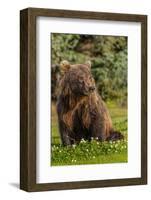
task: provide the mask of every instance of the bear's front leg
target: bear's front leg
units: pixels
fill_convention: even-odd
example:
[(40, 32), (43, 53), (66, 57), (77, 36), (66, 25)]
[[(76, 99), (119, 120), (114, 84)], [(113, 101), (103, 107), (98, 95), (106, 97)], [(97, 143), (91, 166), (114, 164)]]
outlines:
[(95, 122), (94, 120), (92, 124), (91, 122), (90, 129), (90, 134), (92, 138), (96, 139), (96, 138), (101, 141), (105, 141), (106, 139), (105, 127), (105, 123), (102, 123), (104, 122), (98, 119), (95, 120)]
[(59, 123), (59, 129), (62, 143), (64, 146), (71, 145), (75, 143), (75, 141), (73, 137), (72, 131), (68, 128), (64, 122), (60, 120)]

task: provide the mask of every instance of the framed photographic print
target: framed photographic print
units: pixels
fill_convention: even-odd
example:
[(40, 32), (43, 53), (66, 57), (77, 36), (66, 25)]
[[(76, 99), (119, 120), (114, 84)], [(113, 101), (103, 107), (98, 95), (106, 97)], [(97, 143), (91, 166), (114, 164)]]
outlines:
[(26, 191), (37, 191), (103, 187), (147, 184), (147, 15), (141, 15), (64, 10), (45, 9), (35, 8), (28, 8), (20, 11), (20, 188)]

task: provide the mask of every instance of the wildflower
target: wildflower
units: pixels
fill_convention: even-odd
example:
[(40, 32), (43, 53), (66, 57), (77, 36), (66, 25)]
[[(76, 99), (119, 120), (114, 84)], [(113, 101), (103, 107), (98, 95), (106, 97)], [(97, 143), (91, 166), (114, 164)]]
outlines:
[(82, 138), (80, 142), (81, 143), (85, 143), (86, 141)]

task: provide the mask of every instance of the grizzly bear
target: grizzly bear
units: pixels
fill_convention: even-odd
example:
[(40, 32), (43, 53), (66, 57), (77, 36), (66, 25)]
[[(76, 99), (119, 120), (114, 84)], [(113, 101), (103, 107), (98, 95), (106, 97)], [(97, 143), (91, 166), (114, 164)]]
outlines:
[(113, 130), (112, 123), (109, 113), (106, 106), (101, 97), (98, 93), (96, 87), (94, 79), (91, 73), (91, 65), (90, 61), (85, 64), (78, 64), (72, 65), (67, 61), (62, 61), (60, 65), (60, 70), (62, 74), (62, 77), (60, 81), (60, 92), (58, 97), (57, 106), (58, 120), (59, 124), (59, 128), (61, 139), (63, 145), (70, 145), (79, 143), (81, 139), (87, 140), (89, 141), (93, 138), (99, 140), (99, 141), (123, 139), (123, 135), (119, 132)]

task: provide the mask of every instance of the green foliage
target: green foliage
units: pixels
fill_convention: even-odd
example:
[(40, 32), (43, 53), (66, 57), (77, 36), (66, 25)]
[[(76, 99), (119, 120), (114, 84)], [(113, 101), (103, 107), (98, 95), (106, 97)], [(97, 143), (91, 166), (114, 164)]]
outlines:
[[(65, 59), (73, 63), (83, 63), (87, 60), (92, 60), (92, 72), (94, 76), (98, 90), (104, 100), (113, 100), (117, 101), (122, 105), (126, 105), (127, 101), (127, 37), (119, 36), (98, 36), (90, 35), (68, 34), (62, 34), (54, 33), (51, 35), (52, 49), (51, 53), (52, 59), (52, 66), (59, 68), (60, 61)], [(55, 93), (55, 89), (57, 84), (57, 81), (52, 83), (52, 92)], [(56, 77), (56, 73), (58, 73), (58, 70), (52, 70), (52, 77)]]
[[(88, 164), (86, 163), (92, 164), (97, 163), (95, 164), (101, 163), (105, 163), (122, 162), (126, 162), (127, 160), (126, 154), (127, 152), (127, 142), (126, 140), (105, 142), (100, 142), (94, 139), (93, 138), (91, 142), (90, 142), (83, 140), (81, 140), (80, 144), (67, 147), (63, 147), (62, 145), (53, 145), (52, 150), (52, 165), (63, 165)], [(122, 159), (117, 161), (117, 157), (115, 160), (112, 159), (118, 156)], [(126, 155), (122, 157), (121, 156), (121, 155)], [(108, 157), (109, 158), (111, 159), (109, 161)]]
[(76, 51), (76, 48), (78, 44), (80, 39), (80, 35), (66, 34), (59, 34), (55, 33), (53, 34), (52, 35), (52, 64), (59, 65), (62, 60), (69, 60), (71, 62), (81, 62), (81, 60), (84, 60), (84, 55), (82, 55)]

